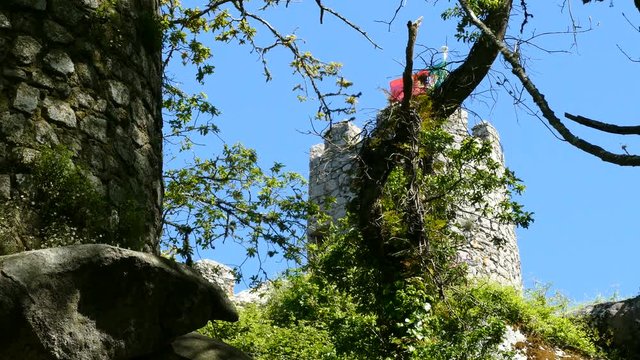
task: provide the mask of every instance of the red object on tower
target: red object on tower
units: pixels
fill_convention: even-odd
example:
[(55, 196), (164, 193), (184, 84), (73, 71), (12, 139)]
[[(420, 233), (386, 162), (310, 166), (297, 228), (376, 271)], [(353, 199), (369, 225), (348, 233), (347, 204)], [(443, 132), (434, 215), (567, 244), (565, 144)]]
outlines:
[[(422, 70), (412, 75), (413, 81), (412, 96), (423, 94), (425, 93), (427, 88), (428, 80), (430, 74), (428, 70)], [(390, 101), (400, 102), (404, 99), (403, 83), (403, 79), (401, 78), (391, 80), (390, 85)]]

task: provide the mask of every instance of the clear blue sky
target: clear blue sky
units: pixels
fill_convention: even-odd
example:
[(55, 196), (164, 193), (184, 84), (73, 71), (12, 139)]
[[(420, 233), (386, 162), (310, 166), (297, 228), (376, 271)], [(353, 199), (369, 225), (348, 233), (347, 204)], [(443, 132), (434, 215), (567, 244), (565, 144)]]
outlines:
[[(471, 125), (482, 119), (490, 120), (500, 132), (507, 164), (525, 183), (528, 192), (520, 199), (529, 211), (535, 212), (535, 221), (529, 229), (520, 229), (518, 233), (525, 287), (531, 287), (536, 281), (546, 283), (578, 302), (619, 291), (623, 297), (640, 293), (638, 257), (640, 250), (639, 210), (640, 188), (640, 169), (618, 167), (581, 152), (556, 138), (550, 130), (524, 107), (515, 105), (508, 93), (494, 84), (501, 70), (514, 85), (517, 81), (497, 60), (492, 81), (485, 81), (476, 97), (464, 104), (476, 116), (470, 116)], [(584, 7), (580, 1), (570, 0), (573, 19), (585, 30), (591, 27), (591, 31), (575, 36), (562, 34), (537, 37), (533, 42), (545, 50), (566, 50), (570, 53), (548, 53), (533, 46), (523, 47), (530, 75), (559, 115), (568, 112), (620, 124), (640, 124), (638, 101), (639, 64), (630, 62), (616, 46), (620, 46), (632, 56), (640, 57), (639, 34), (622, 17), (623, 12), (636, 24), (640, 24), (640, 18), (631, 0), (617, 0)], [(390, 19), (399, 1), (374, 2), (370, 1), (325, 1), (326, 5), (340, 12), (366, 30), (384, 50), (377, 50), (357, 33), (326, 13), (321, 26), (315, 1), (293, 1), (287, 10), (283, 6), (264, 15), (283, 33), (294, 32), (306, 42), (300, 45), (322, 59), (344, 63), (343, 73), (363, 94), (358, 105), (357, 124), (364, 124), (388, 103), (384, 92), (390, 80), (402, 74), (407, 21), (424, 16), (417, 43), (434, 49), (448, 44), (454, 61), (465, 55), (467, 47), (453, 38), (455, 23), (441, 20), (439, 14), (450, 2), (439, 2), (437, 7), (421, 0), (408, 0), (388, 32), (387, 25), (374, 21)], [(276, 161), (286, 164), (287, 169), (308, 175), (309, 146), (322, 141), (318, 136), (303, 134), (311, 130), (311, 119), (318, 105), (311, 100), (301, 105), (290, 90), (298, 81), (287, 67), (292, 58), (283, 50), (274, 50), (269, 58), (274, 80), (265, 84), (258, 56), (249, 53), (249, 48), (217, 43), (213, 47), (216, 72), (203, 88), (195, 86), (184, 69), (174, 67), (170, 70), (192, 91), (204, 91), (223, 113), (217, 120), (223, 140), (230, 143), (240, 142), (257, 150), (262, 163), (266, 166)], [(527, 25), (524, 35), (566, 31), (571, 25), (568, 9), (560, 10), (561, 0), (529, 1), (529, 10), (534, 16)], [(578, 135), (620, 153), (622, 143), (631, 152), (640, 153), (640, 143), (635, 138), (608, 136), (571, 126)], [(238, 262), (239, 256), (220, 248), (200, 255), (230, 263)], [(510, 33), (517, 36), (522, 17), (516, 13), (512, 21)], [(214, 154), (220, 144), (211, 143), (199, 152)], [(524, 93), (525, 105), (538, 112)], [(267, 36), (258, 38), (266, 44)], [(315, 122), (316, 129), (325, 124)]]

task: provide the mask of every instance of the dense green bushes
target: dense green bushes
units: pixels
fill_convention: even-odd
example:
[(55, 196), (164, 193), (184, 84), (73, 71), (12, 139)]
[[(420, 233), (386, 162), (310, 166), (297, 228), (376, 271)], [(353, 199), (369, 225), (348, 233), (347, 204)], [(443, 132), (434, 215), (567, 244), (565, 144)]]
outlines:
[[(426, 282), (419, 277), (409, 278), (388, 291), (387, 304), (381, 312), (367, 288), (374, 285), (365, 280), (375, 278), (370, 270), (354, 261), (358, 248), (343, 232), (343, 236), (329, 237), (321, 252), (313, 259), (307, 272), (296, 272), (285, 277), (265, 306), (254, 305), (241, 309), (241, 320), (238, 324), (219, 323), (209, 324), (202, 332), (238, 347), (258, 359), (443, 359), (511, 359), (514, 352), (498, 349), (508, 326), (519, 329), (536, 342), (580, 353), (587, 357), (600, 353), (593, 342), (595, 336), (583, 324), (562, 315), (566, 310), (566, 302), (559, 297), (547, 298), (545, 288), (529, 292), (524, 296), (516, 289), (485, 282), (463, 283), (447, 288), (443, 298)], [(389, 330), (387, 319), (398, 319)], [(385, 316), (384, 322), (378, 317), (382, 312)]]

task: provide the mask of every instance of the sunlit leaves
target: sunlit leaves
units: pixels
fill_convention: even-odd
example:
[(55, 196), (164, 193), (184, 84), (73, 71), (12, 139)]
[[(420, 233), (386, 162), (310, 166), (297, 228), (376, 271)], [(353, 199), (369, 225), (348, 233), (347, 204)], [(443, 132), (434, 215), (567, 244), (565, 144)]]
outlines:
[[(358, 95), (343, 93), (352, 83), (338, 76), (342, 65), (335, 62), (324, 62), (298, 47), (299, 39), (297, 35), (281, 33), (267, 21), (263, 12), (268, 8), (274, 6), (286, 6), (288, 2), (264, 0), (263, 5), (252, 12), (245, 3), (223, 0), (209, 2), (205, 8), (184, 6), (181, 2), (165, 0), (162, 3), (162, 22), (165, 31), (164, 42), (164, 64), (166, 67), (176, 55), (184, 66), (193, 66), (196, 70), (195, 79), (202, 84), (208, 75), (212, 74), (215, 68), (213, 64), (215, 43), (247, 45), (250, 53), (257, 54), (262, 64), (264, 77), (268, 82), (273, 76), (269, 68), (267, 55), (272, 49), (280, 48), (289, 51), (292, 57), (291, 66), (295, 74), (301, 76), (302, 82), (293, 89), (299, 92), (298, 99), (308, 99), (310, 92), (318, 103), (317, 119), (331, 120), (334, 115), (354, 113)], [(322, 85), (327, 78), (339, 78), (336, 82), (337, 89)], [(344, 105), (336, 106), (332, 101), (338, 97)], [(258, 37), (260, 31), (262, 36)]]
[[(164, 217), (170, 220), (165, 227), (165, 240), (168, 245), (181, 249), (180, 256), (189, 257), (191, 248), (182, 244), (186, 239), (200, 248), (212, 248), (229, 239), (245, 247), (246, 257), (273, 256), (278, 255), (287, 260), (299, 262), (303, 253), (307, 217), (312, 209), (306, 201), (305, 182), (300, 175), (284, 171), (284, 164), (276, 163), (266, 173), (259, 167), (256, 152), (237, 144), (224, 147), (221, 155), (212, 159), (195, 158), (189, 166), (166, 172), (165, 206)], [(184, 227), (188, 227), (188, 239), (184, 238)]]
[[(457, 40), (468, 43), (472, 43), (476, 41), (481, 34), (470, 25), (472, 25), (469, 19), (465, 14), (459, 4), (456, 5), (444, 11), (441, 16), (444, 20), (453, 19), (458, 19), (455, 36)], [(477, 14), (482, 20), (489, 12), (494, 11), (504, 5), (504, 0), (473, 0), (468, 2), (475, 14)]]

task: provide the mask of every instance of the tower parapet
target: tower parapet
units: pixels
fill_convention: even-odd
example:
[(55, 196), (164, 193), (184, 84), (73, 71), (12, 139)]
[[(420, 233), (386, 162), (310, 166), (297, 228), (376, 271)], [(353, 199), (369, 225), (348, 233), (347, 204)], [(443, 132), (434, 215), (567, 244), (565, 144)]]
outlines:
[[(353, 187), (353, 177), (356, 172), (357, 158), (360, 148), (361, 130), (350, 122), (341, 122), (334, 125), (324, 136), (325, 140), (323, 144), (314, 145), (310, 152), (309, 198), (321, 206), (335, 222), (346, 215), (346, 206), (355, 195)], [(505, 224), (477, 213), (472, 207), (460, 203), (457, 223), (460, 232), (464, 235), (465, 243), (458, 253), (459, 260), (467, 263), (469, 274), (477, 278), (488, 278), (503, 284), (521, 288), (522, 284), (519, 253), (514, 224)], [(465, 137), (472, 136), (489, 141), (492, 147), (491, 158), (504, 166), (504, 158), (498, 134), (495, 128), (487, 122), (483, 122), (473, 127), (471, 136), (468, 130), (468, 116), (466, 111), (460, 110), (451, 116), (445, 125), (445, 129), (454, 136), (454, 143), (460, 143)], [(505, 198), (504, 192), (498, 191), (486, 195), (490, 206), (496, 205)], [(309, 236), (312, 240), (320, 235), (319, 225), (312, 222), (309, 226)]]

